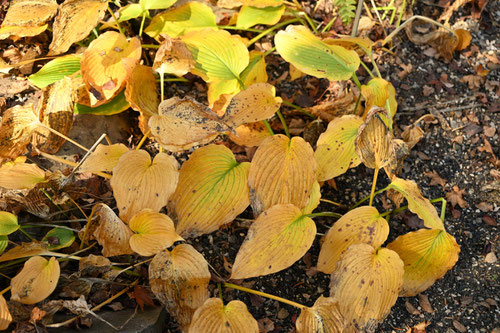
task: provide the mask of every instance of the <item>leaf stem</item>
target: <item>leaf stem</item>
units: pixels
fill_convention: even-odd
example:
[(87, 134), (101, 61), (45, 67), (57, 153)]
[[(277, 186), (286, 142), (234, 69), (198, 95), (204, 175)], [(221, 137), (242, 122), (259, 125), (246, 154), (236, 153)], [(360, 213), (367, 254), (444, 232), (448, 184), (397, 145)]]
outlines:
[(371, 190), (370, 198), (369, 202), (369, 206), (372, 206), (375, 190), (378, 176), (379, 170), (379, 168), (376, 168), (374, 172), (373, 180)]
[(359, 90), (361, 91), (361, 84), (355, 72), (353, 72), (352, 78)]
[(126, 36), (117, 18), (114, 13), (109, 6), (109, 4), (107, 8), (107, 9), (109, 13), (110, 13), (114, 20), (120, 33), (124, 35), (125, 36)]
[(11, 286), (8, 286), (8, 287), (4, 289), (1, 291), (0, 290), (0, 295), (2, 295), (11, 289)]
[(338, 15), (335, 15), (321, 31), (321, 33), (325, 33), (325, 32), (329, 31), (332, 26), (337, 19)]
[(147, 11), (144, 11), (142, 16), (141, 25), (140, 23), (139, 37), (143, 36), (142, 35), (144, 25), (146, 17), (146, 15)]
[(159, 49), (160, 47), (160, 45), (152, 44), (142, 44), (141, 46), (142, 48), (146, 48)]
[(303, 15), (305, 19), (310, 26), (316, 35), (317, 33), (318, 35), (318, 31), (316, 26), (312, 20), (304, 9), (302, 5), (297, 1), (299, 0), (292, 0), (293, 2), (297, 7), (298, 8), (300, 8), (301, 12)]
[(271, 50), (266, 51), (263, 55), (264, 58), (268, 56), (270, 54), (276, 50), (276, 46), (275, 46), (270, 49)]
[(354, 21), (352, 30), (351, 37), (356, 37), (358, 29), (360, 19), (363, 6), (364, 0), (358, 0), (357, 9), (356, 7), (355, 21)]
[(244, 28), (235, 26), (223, 25), (218, 25), (217, 27), (221, 29), (232, 30), (244, 31), (253, 32), (262, 32), (262, 30), (261, 29), (249, 28)]
[[(354, 206), (349, 207), (349, 210), (351, 210), (357, 207), (370, 198), (370, 196), (367, 196), (365, 197), (353, 205)], [(374, 196), (383, 192), (389, 189), (389, 186), (377, 191), (373, 194)]]
[(27, 233), (27, 232), (23, 230), (23, 226), (19, 226), (18, 230), (26, 236), (32, 241), (34, 240), (32, 236)]
[(88, 152), (90, 150), (87, 148), (75, 141), (65, 135), (50, 127), (40, 123), (38, 126), (44, 128), (48, 130), (54, 134), (62, 138), (80, 148)]
[(317, 212), (319, 213), (304, 214), (303, 216), (311, 218), (318, 217), (333, 217), (340, 218), (344, 215), (338, 213), (330, 212)]
[[(58, 156), (52, 155), (42, 152), (39, 151), (38, 154), (48, 159), (64, 164), (75, 167), (76, 165), (77, 167), (77, 163), (70, 161), (69, 161)], [(112, 176), (106, 173), (100, 172), (92, 172), (95, 174), (107, 179), (111, 179)]]
[(282, 303), (287, 304), (300, 309), (306, 308), (306, 306), (280, 297), (248, 288), (230, 283), (224, 283), (223, 286), (227, 288), (230, 288), (238, 290), (257, 295), (271, 299), (278, 301)]
[(293, 23), (301, 21), (298, 19), (290, 19), (292, 20), (288, 20), (275, 25), (270, 28), (263, 31), (255, 37), (249, 41), (248, 45), (247, 43), (247, 48), (254, 44), (256, 42), (263, 37), (267, 35), (273, 31), (282, 27), (286, 25)]
[(276, 112), (283, 126), (285, 133), (288, 138), (291, 138), (290, 133), (288, 128), (284, 117), (280, 110), (278, 109)]
[(268, 121), (267, 120), (263, 120), (264, 124), (271, 135), (274, 135), (274, 133)]
[(299, 106), (296, 105), (285, 100), (282, 100), (282, 104), (286, 105), (293, 108), (302, 113), (313, 119), (316, 119), (316, 117), (312, 114), (307, 111)]
[(360, 62), (363, 67), (367, 72), (370, 76), (371, 78), (375, 78), (374, 74), (373, 73), (363, 61)]
[(329, 203), (339, 207), (343, 207), (343, 205), (339, 203), (326, 199), (320, 199), (320, 201)]
[(151, 131), (150, 127), (147, 132), (144, 134), (142, 138), (138, 144), (136, 148), (136, 150), (139, 150), (141, 148), (145, 141), (148, 137)]

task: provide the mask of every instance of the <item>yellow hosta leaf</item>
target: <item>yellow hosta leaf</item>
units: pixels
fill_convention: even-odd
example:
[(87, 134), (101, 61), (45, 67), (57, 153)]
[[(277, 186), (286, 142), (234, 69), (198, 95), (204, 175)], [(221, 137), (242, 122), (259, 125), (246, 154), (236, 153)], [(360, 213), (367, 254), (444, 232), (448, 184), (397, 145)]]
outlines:
[(245, 304), (238, 300), (234, 300), (225, 305), (220, 298), (209, 298), (202, 306), (198, 308), (194, 314), (189, 328), (189, 332), (194, 333), (202, 332), (247, 333), (259, 333), (258, 323), (249, 312)]
[(266, 127), (263, 122), (256, 122), (254, 123), (250, 123), (238, 126), (235, 130), (235, 134), (229, 132), (228, 136), (233, 142), (239, 145), (250, 147), (259, 146), (265, 138), (272, 136)]
[(251, 6), (259, 8), (263, 8), (273, 6), (279, 6), (283, 4), (284, 0), (241, 0), (241, 3), (246, 6)]
[(109, 270), (112, 263), (109, 259), (103, 256), (95, 255), (91, 254), (89, 255), (81, 258), (79, 262), (79, 266), (78, 268), (80, 272), (85, 271), (107, 271)]
[(186, 244), (179, 244), (172, 251), (164, 250), (160, 252), (154, 257), (149, 266), (149, 279), (151, 290), (160, 302), (164, 304), (171, 315), (183, 326), (187, 326), (190, 322), (193, 314), (209, 297), (208, 286), (211, 275), (206, 261), (203, 256), (190, 245)]
[(12, 317), (9, 310), (7, 303), (3, 295), (0, 295), (0, 330), (6, 330), (12, 321)]
[(43, 300), (49, 296), (55, 290), (60, 274), (59, 262), (53, 257), (47, 260), (39, 256), (35, 256), (26, 261), (22, 269), (11, 281), (11, 300), (17, 301), (24, 304), (34, 304)]
[(47, 243), (34, 241), (30, 243), (22, 243), (22, 245), (15, 246), (0, 256), (0, 262), (10, 261), (11, 260), (28, 257), (38, 255), (45, 255), (49, 252)]
[(210, 7), (202, 3), (192, 1), (174, 9), (161, 13), (153, 17), (149, 26), (143, 31), (153, 38), (157, 38), (161, 34), (166, 34), (172, 37), (177, 37), (192, 31), (200, 30), (206, 28), (210, 28), (217, 29), (216, 17)]
[(329, 230), (322, 245), (318, 260), (318, 270), (330, 275), (334, 271), (341, 256), (352, 244), (358, 244), (362, 243), (371, 245), (376, 249), (385, 242), (389, 233), (389, 226), (386, 219), (381, 217), (377, 209), (371, 206), (363, 206), (354, 209), (342, 216)]
[(97, 147), (88, 157), (83, 163), (79, 169), (79, 172), (100, 172), (104, 171), (107, 172), (111, 172), (118, 162), (119, 158), (125, 153), (130, 150), (125, 145), (120, 143), (121, 144), (115, 144), (109, 145), (99, 144)]
[(372, 78), (366, 85), (362, 85), (361, 89), (361, 93), (365, 100), (365, 112), (364, 117), (366, 117), (368, 112), (373, 106), (382, 107), (387, 110), (387, 116), (390, 120), (391, 124), (393, 118), (396, 113), (397, 109), (397, 103), (395, 94), (396, 94), (394, 86), (389, 82), (381, 78)]
[(289, 64), (289, 70), (290, 80), (293, 81), (300, 78), (304, 76), (305, 74), (298, 69), (294, 66), (291, 64)]
[(316, 180), (313, 185), (312, 189), (311, 194), (306, 205), (302, 210), (303, 214), (309, 214), (311, 213), (319, 206), (321, 197), (321, 189), (320, 185)]
[[(369, 168), (379, 169), (389, 164), (394, 150), (392, 143), (392, 135), (388, 128), (378, 113), (383, 109), (373, 108), (369, 113), (365, 121), (359, 128), (355, 141), (356, 152), (362, 162)], [(385, 116), (383, 111), (381, 116)]]
[(0, 27), (0, 39), (5, 39), (11, 37), (29, 37), (36, 36), (42, 33), (48, 28), (48, 24), (46, 24), (36, 27), (14, 26), (5, 26)]
[(319, 136), (317, 143), (317, 147), (314, 155), (318, 165), (318, 181), (325, 181), (338, 176), (344, 173), (350, 168), (358, 166), (361, 162), (355, 151), (355, 141), (358, 130), (363, 122), (360, 117), (352, 115), (346, 115), (339, 118), (336, 118), (330, 122), (326, 131)]
[(122, 60), (134, 62), (138, 62), (141, 56), (141, 44), (139, 39), (134, 37), (128, 41), (124, 35), (115, 31), (109, 31), (104, 33), (92, 42), (83, 54), (81, 62), (81, 70), (83, 79), (90, 94), (90, 100), (92, 108), (103, 104), (110, 100), (120, 92), (133, 66), (124, 64)]
[(249, 51), (249, 64), (241, 74), (240, 76), (246, 87), (248, 87), (256, 83), (265, 83), (268, 81), (268, 77), (266, 69), (266, 64), (265, 60), (264, 53), (256, 50)]
[(104, 204), (101, 203), (96, 205), (95, 212), (99, 219), (99, 224), (93, 233), (93, 235), (98, 242), (103, 247), (102, 254), (106, 257), (108, 257), (126, 254), (132, 254), (133, 252), (129, 244), (129, 240), (133, 233), (125, 223), (119, 219), (111, 208)]
[(155, 211), (158, 211), (167, 204), (169, 198), (176, 188), (178, 179), (178, 163), (175, 158), (164, 153), (157, 154), (152, 161), (147, 151), (142, 150), (133, 150), (122, 155), (114, 169), (111, 184), (120, 214), (120, 216), (126, 223), (136, 213), (145, 208), (149, 208)]
[(404, 263), (404, 270), (403, 285), (399, 296), (414, 296), (430, 287), (436, 280), (441, 278), (456, 264), (460, 252), (460, 248), (453, 237), (444, 230), (434, 229), (420, 229), (420, 230), (408, 233), (397, 238), (386, 247), (396, 252)]
[(371, 40), (367, 38), (357, 37), (344, 37), (340, 38), (328, 38), (323, 41), (330, 45), (338, 45), (350, 50), (355, 50), (360, 56), (364, 54), (369, 55), (372, 48), (375, 43)]
[(401, 193), (405, 197), (408, 202), (409, 210), (416, 214), (424, 221), (424, 225), (428, 228), (444, 230), (444, 225), (437, 213), (436, 209), (429, 200), (424, 197), (417, 185), (414, 181), (401, 179), (402, 178), (394, 178), (389, 186), (391, 188)]
[[(46, 126), (56, 130), (64, 135), (68, 134), (73, 124), (73, 107), (74, 105), (72, 97), (72, 81), (68, 76), (42, 89), (42, 94), (37, 107), (37, 111), (40, 121)], [(45, 128), (40, 127), (35, 130), (31, 144), (40, 150), (51, 154), (55, 154), (65, 141), (64, 139)]]
[(314, 157), (314, 153), (310, 145), (300, 137), (293, 137), (291, 140), (283, 135), (275, 135), (264, 140), (257, 150), (251, 163), (249, 174), (249, 183), (251, 196), (252, 206), (255, 216), (259, 215), (263, 211), (277, 204), (290, 203), (301, 209), (305, 207), (311, 193), (313, 185), (316, 179), (316, 171), (317, 165)]
[(48, 55), (57, 55), (65, 52), (70, 48), (72, 44), (77, 42), (87, 37), (92, 30), (104, 16), (108, 4), (108, 0), (67, 0), (59, 7), (59, 12), (53, 24), (53, 39), (49, 47), (49, 51)]
[(7, 189), (12, 189), (16, 190), (25, 189), (32, 189), (36, 184), (45, 180), (45, 171), (39, 168), (36, 164), (32, 164), (12, 162), (8, 162), (1, 165), (0, 170), (0, 187)]
[(34, 36), (44, 31), (48, 27), (45, 23), (53, 17), (57, 12), (58, 6), (56, 0), (13, 0), (10, 5), (0, 28), (0, 39), (6, 38), (10, 36), (24, 37), (29, 36)]
[(292, 64), (303, 73), (320, 78), (327, 78), (332, 81), (350, 79), (352, 75), (358, 68), (360, 64), (359, 55), (355, 52), (336, 45), (329, 45), (322, 41), (304, 26), (298, 26), (290, 25), (284, 30), (277, 33), (275, 37), (275, 44), (278, 52), (286, 61)]
[(136, 65), (131, 71), (131, 73), (127, 80), (125, 94), (126, 99), (134, 110), (140, 112), (141, 115), (149, 117), (158, 113), (159, 97), (157, 91), (156, 79), (154, 75), (151, 67), (140, 65)]
[(275, 87), (266, 83), (258, 83), (252, 85), (235, 95), (231, 100), (222, 119), (225, 123), (232, 127), (237, 127), (245, 123), (262, 121), (272, 116), (280, 107), (282, 100), (280, 97), (275, 97)]
[(151, 256), (156, 254), (162, 250), (171, 246), (175, 241), (184, 240), (175, 231), (174, 223), (169, 217), (163, 214), (155, 212), (149, 209), (144, 209), (133, 216), (129, 223), (130, 229), (135, 233), (130, 238), (130, 246), (133, 251), (143, 256)]
[(403, 263), (396, 252), (383, 248), (375, 249), (369, 244), (356, 244), (350, 246), (342, 256), (336, 269), (331, 275), (330, 296), (338, 302), (340, 311), (351, 329), (362, 331), (374, 329), (377, 323), (383, 320), (389, 313), (391, 308), (396, 302), (403, 280)]
[(320, 296), (316, 301), (313, 307), (307, 307), (302, 309), (300, 314), (296, 321), (296, 325), (297, 333), (317, 333), (321, 332), (326, 333), (341, 333), (344, 331), (345, 321), (340, 312), (338, 307), (338, 303), (331, 298)]
[(159, 114), (151, 117), (149, 121), (149, 125), (152, 135), (164, 148), (174, 152), (186, 150), (196, 145), (210, 142), (220, 133), (229, 130), (229, 127), (215, 114), (206, 106), (191, 99), (182, 99), (174, 97), (162, 102), (159, 107)]
[(0, 235), (4, 236), (12, 233), (19, 229), (18, 221), (17, 216), (9, 212), (5, 211), (0, 211)]
[(185, 44), (179, 38), (170, 38), (167, 34), (165, 39), (156, 53), (152, 69), (160, 73), (170, 73), (179, 76), (179, 77), (185, 75), (193, 69), (195, 63), (192, 55)]
[(242, 279), (271, 274), (287, 268), (301, 258), (305, 254), (312, 244), (316, 235), (316, 227), (314, 221), (308, 217), (304, 216), (300, 209), (291, 204), (280, 204), (272, 207), (265, 211), (254, 221), (249, 230), (246, 238), (239, 250), (232, 269), (231, 279)]
[(285, 11), (286, 6), (283, 5), (275, 7), (265, 7), (261, 8), (248, 6), (243, 6), (238, 14), (237, 19), (237, 27), (245, 28), (246, 29), (258, 24), (273, 25), (279, 22), (281, 18)]
[(179, 176), (179, 181), (176, 191), (169, 202), (169, 210), (176, 221), (176, 232), (185, 237), (193, 237), (213, 232), (223, 225), (230, 222), (247, 208), (249, 204), (249, 189), (247, 185), (249, 162), (238, 163), (230, 149), (220, 145), (212, 144), (195, 150), (188, 160), (182, 165)]
[(35, 114), (32, 103), (22, 106), (18, 105), (8, 109), (4, 113), (0, 125), (0, 159), (4, 158), (13, 159), (26, 152), (26, 147), (29, 143), (31, 139), (33, 131), (40, 123)]
[(236, 80), (215, 80), (208, 83), (207, 97), (210, 107), (215, 109), (217, 104), (221, 104), (226, 105), (229, 99), (234, 95), (241, 91), (241, 87), (240, 83)]

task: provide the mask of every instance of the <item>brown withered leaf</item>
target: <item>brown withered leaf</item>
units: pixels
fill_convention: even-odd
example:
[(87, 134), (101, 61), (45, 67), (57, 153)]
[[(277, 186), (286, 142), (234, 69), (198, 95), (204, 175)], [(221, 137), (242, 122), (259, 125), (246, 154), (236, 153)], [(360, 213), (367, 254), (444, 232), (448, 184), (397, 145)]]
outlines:
[(129, 244), (129, 240), (133, 233), (131, 229), (123, 222), (116, 215), (113, 210), (103, 203), (98, 203), (95, 208), (95, 213), (99, 220), (99, 224), (93, 233), (93, 235), (98, 242), (102, 247), (102, 254), (106, 257), (115, 256), (125, 254), (132, 254), (133, 252)]
[(24, 37), (37, 35), (42, 32), (47, 28), (46, 22), (52, 18), (57, 12), (58, 6), (56, 0), (13, 0), (11, 3), (0, 28), (0, 39), (8, 38), (9, 36)]
[(141, 44), (138, 38), (133, 38), (128, 41), (124, 35), (118, 32), (113, 31), (109, 31), (104, 33), (90, 43), (89, 47), (85, 51), (82, 56), (81, 63), (81, 69), (82, 77), (90, 94), (90, 101), (92, 107), (101, 105), (109, 101), (119, 93), (125, 84), (126, 80), (141, 56)]
[(10, 312), (6, 301), (3, 295), (0, 295), (0, 330), (6, 330), (12, 321), (12, 316)]
[(43, 242), (34, 241), (29, 243), (24, 243), (24, 242), (20, 245), (14, 247), (4, 253), (0, 257), (0, 262), (3, 262), (21, 258), (47, 254), (49, 251), (47, 243)]
[(211, 275), (206, 261), (203, 256), (190, 245), (186, 244), (179, 244), (171, 252), (167, 249), (160, 252), (154, 257), (149, 266), (149, 280), (152, 291), (160, 302), (164, 304), (171, 315), (185, 328), (188, 326), (195, 311), (198, 308), (209, 298), (208, 285)]
[(32, 104), (27, 104), (23, 106), (18, 105), (6, 110), (3, 115), (0, 125), (0, 159), (13, 159), (26, 152), (26, 147), (29, 143), (31, 139), (33, 131), (40, 123), (35, 114)]
[(430, 178), (431, 180), (430, 184), (431, 186), (436, 185), (440, 185), (443, 187), (446, 185), (447, 181), (439, 176), (439, 174), (434, 170), (430, 171), (432, 172), (425, 172), (424, 174), (425, 176)]
[(103, 256), (95, 255), (91, 254), (81, 258), (79, 262), (79, 266), (78, 268), (82, 275), (90, 275), (97, 272), (101, 273), (111, 269), (110, 266), (112, 265), (111, 261), (107, 258)]
[(188, 73), (194, 68), (195, 62), (190, 51), (184, 43), (179, 38), (172, 38), (167, 35), (163, 35), (165, 39), (156, 53), (152, 69), (160, 73), (170, 73), (180, 77)]
[(407, 144), (403, 140), (399, 139), (392, 139), (393, 150), (391, 155), (389, 164), (384, 167), (385, 172), (391, 180), (395, 178), (399, 174), (403, 167), (404, 161), (409, 154), (409, 149)]
[(259, 146), (265, 139), (271, 135), (263, 122), (254, 122), (252, 123), (245, 124), (238, 126), (235, 130), (235, 134), (229, 132), (228, 137), (235, 143), (242, 146), (251, 147)]
[[(74, 104), (72, 98), (72, 80), (68, 77), (66, 77), (43, 89), (40, 99), (37, 106), (37, 111), (39, 119), (42, 124), (55, 130), (64, 135), (68, 134), (73, 124), (73, 108)], [(33, 132), (32, 145), (41, 151), (51, 154), (56, 153), (66, 140), (43, 127), (39, 127)]]
[(336, 82), (331, 82), (327, 92), (326, 98), (315, 105), (305, 109), (314, 115), (319, 117), (325, 121), (329, 122), (340, 116), (353, 113), (355, 108), (356, 102), (360, 93), (356, 88), (349, 87), (347, 81), (334, 81)]
[(424, 135), (424, 131), (417, 125), (413, 124), (406, 127), (405, 128), (401, 134), (401, 138), (408, 144), (409, 149), (411, 149), (421, 140)]
[(307, 307), (303, 308), (296, 322), (297, 333), (315, 333), (319, 332), (330, 333), (342, 333), (346, 324), (344, 319), (339, 310), (337, 302), (330, 297), (326, 297), (320, 296), (316, 301), (313, 307)]
[(223, 121), (206, 106), (192, 99), (181, 99), (177, 97), (173, 97), (160, 103), (157, 115), (152, 116), (149, 121), (149, 126), (151, 129), (151, 133), (155, 139), (161, 146), (170, 151), (175, 152), (186, 150), (196, 145), (208, 143), (214, 139), (219, 133), (231, 130)]
[(446, 192), (445, 197), (446, 195), (446, 200), (451, 204), (453, 208), (458, 204), (461, 208), (465, 208), (467, 205), (466, 201), (462, 197), (465, 191), (465, 189), (461, 190), (458, 186), (454, 185), (450, 192)]
[(108, 4), (108, 0), (67, 0), (59, 7), (59, 12), (53, 24), (53, 38), (49, 47), (49, 51), (48, 55), (57, 55), (65, 52), (70, 48), (72, 44), (84, 39), (92, 30), (104, 16)]

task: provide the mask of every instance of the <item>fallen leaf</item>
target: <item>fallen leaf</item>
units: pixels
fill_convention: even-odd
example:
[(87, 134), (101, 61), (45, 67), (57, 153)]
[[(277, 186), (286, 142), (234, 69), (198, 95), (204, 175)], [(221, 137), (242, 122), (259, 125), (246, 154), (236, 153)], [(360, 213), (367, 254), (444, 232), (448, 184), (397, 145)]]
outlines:
[(93, 235), (98, 242), (102, 247), (102, 254), (107, 257), (108, 257), (126, 254), (132, 254), (133, 252), (129, 244), (129, 240), (133, 233), (127, 225), (118, 218), (112, 209), (102, 203), (100, 203), (93, 207), (96, 215), (99, 219), (99, 224), (93, 233)]
[(17, 158), (16, 161), (3, 163), (0, 167), (0, 187), (17, 190), (24, 189), (32, 189), (39, 183), (45, 180), (46, 176), (45, 171), (41, 169), (35, 164), (24, 163), (25, 157)]
[(341, 333), (346, 325), (345, 321), (339, 310), (337, 302), (332, 299), (333, 298), (320, 296), (316, 301), (313, 307), (304, 307), (301, 312), (295, 323), (297, 331), (297, 333), (336, 332)]
[(228, 137), (235, 143), (242, 146), (252, 147), (259, 146), (265, 139), (271, 135), (264, 123), (262, 122), (258, 122), (250, 123), (238, 126), (235, 130), (234, 134), (230, 132), (228, 133)]
[(411, 125), (406, 127), (405, 128), (401, 134), (401, 138), (408, 144), (409, 149), (411, 149), (422, 139), (424, 135), (424, 131), (418, 126), (414, 124)]
[(430, 184), (431, 186), (436, 185), (440, 185), (444, 188), (447, 182), (448, 181), (440, 177), (438, 173), (434, 170), (430, 171), (432, 172), (425, 172), (424, 174), (425, 176), (430, 178), (431, 180)]
[(48, 244), (44, 242), (33, 241), (29, 243), (23, 243), (14, 247), (10, 249), (2, 255), (0, 257), (0, 262), (10, 261), (11, 260), (28, 257), (40, 255), (47, 255), (49, 252), (48, 248)]
[(6, 301), (3, 295), (0, 295), (0, 330), (6, 330), (9, 326), (12, 321), (12, 316), (10, 312)]
[(119, 144), (108, 145), (100, 144), (95, 149), (87, 158), (79, 168), (79, 172), (111, 172), (118, 162), (120, 157), (130, 149), (123, 144), (119, 143)]
[(32, 104), (27, 104), (23, 106), (18, 105), (8, 109), (4, 113), (0, 123), (0, 159), (6, 158), (13, 159), (25, 153), (26, 151), (26, 147), (31, 140), (32, 134), (34, 130), (40, 123), (35, 114)]
[(133, 292), (130, 293), (130, 297), (136, 300), (137, 303), (141, 309), (141, 311), (144, 311), (144, 304), (146, 304), (152, 307), (156, 306), (155, 305), (154, 302), (149, 295), (147, 291), (144, 287), (136, 285), (135, 284)]
[(467, 207), (467, 203), (466, 202), (462, 197), (465, 191), (465, 188), (464, 190), (460, 190), (458, 186), (454, 185), (451, 191), (445, 193), (446, 200), (451, 204), (453, 209), (456, 205), (457, 205), (463, 208)]
[(423, 294), (419, 293), (421, 294), (418, 294), (419, 303), (423, 310), (428, 313), (434, 313), (435, 311), (432, 307), (428, 298), (427, 295)]
[(173, 38), (164, 34), (165, 38), (156, 53), (153, 65), (153, 70), (160, 73), (170, 73), (180, 77), (188, 73), (194, 68), (195, 62), (191, 53), (185, 44), (178, 38)]
[(9, 212), (5, 211), (0, 211), (0, 235), (5, 236), (10, 234), (14, 232), (19, 229), (19, 226), (17, 216)]

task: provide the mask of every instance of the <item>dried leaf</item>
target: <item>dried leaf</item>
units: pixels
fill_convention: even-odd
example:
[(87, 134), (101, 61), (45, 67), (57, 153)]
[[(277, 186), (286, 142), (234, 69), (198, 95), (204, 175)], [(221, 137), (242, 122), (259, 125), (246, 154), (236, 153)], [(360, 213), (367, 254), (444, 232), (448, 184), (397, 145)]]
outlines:
[(26, 147), (31, 140), (32, 132), (40, 123), (35, 114), (32, 103), (22, 106), (18, 105), (8, 109), (4, 113), (0, 125), (0, 159), (5, 158), (12, 159), (26, 152)]
[(375, 328), (376, 324), (385, 318), (396, 301), (403, 281), (403, 263), (396, 252), (383, 248), (375, 249), (369, 244), (356, 244), (350, 246), (342, 256), (337, 268), (332, 274), (330, 286), (330, 296), (339, 303), (340, 312), (346, 320), (349, 330), (370, 330)]
[(45, 180), (45, 172), (35, 164), (31, 164), (23, 163), (25, 159), (24, 157), (13, 162), (7, 162), (1, 165), (0, 170), (0, 187), (17, 190), (24, 189), (32, 189), (36, 184)]
[(371, 206), (363, 206), (354, 209), (342, 216), (329, 230), (322, 245), (318, 260), (318, 270), (330, 275), (334, 271), (341, 256), (352, 244), (368, 244), (376, 248), (382, 245), (385, 241), (389, 233), (389, 226), (386, 219), (381, 216), (377, 209)]
[(317, 166), (311, 146), (300, 137), (293, 137), (291, 140), (283, 135), (275, 135), (264, 140), (257, 150), (251, 163), (248, 183), (250, 187), (250, 196), (255, 217), (263, 211), (277, 204), (290, 203), (301, 209), (306, 205), (311, 193), (312, 187), (316, 179), (316, 170)]
[(39, 256), (35, 256), (26, 261), (22, 269), (11, 281), (11, 300), (14, 300), (24, 304), (34, 304), (43, 300), (49, 296), (55, 290), (60, 274), (59, 262), (52, 256), (49, 261)]
[(188, 73), (194, 68), (195, 62), (191, 53), (185, 44), (179, 38), (171, 38), (167, 35), (165, 35), (165, 39), (162, 43), (156, 53), (152, 69), (160, 73), (170, 73), (180, 77)]
[(167, 204), (169, 198), (176, 188), (178, 179), (178, 163), (173, 156), (162, 153), (157, 154), (152, 161), (147, 151), (142, 150), (133, 150), (127, 152), (121, 156), (117, 164), (113, 170), (113, 176), (111, 180), (111, 184), (120, 214), (120, 217), (127, 223), (134, 214), (145, 208), (149, 208), (155, 211), (158, 211)]
[(96, 271), (100, 270), (102, 271), (106, 271), (111, 267), (112, 263), (109, 259), (103, 256), (100, 256), (91, 254), (89, 255), (81, 258), (79, 262), (79, 266), (78, 268), (80, 272), (88, 271)]
[(331, 179), (344, 173), (350, 168), (355, 167), (361, 163), (359, 158), (355, 151), (355, 141), (359, 127), (364, 123), (360, 117), (352, 115), (347, 115), (335, 119), (330, 122), (326, 131), (321, 134), (317, 142), (317, 147), (314, 156), (318, 164), (318, 180), (323, 181)]
[[(150, 116), (158, 114), (159, 98), (157, 91), (156, 79), (151, 68), (143, 65), (135, 65), (133, 69), (126, 69), (131, 72), (126, 83), (125, 96), (131, 107), (136, 111), (140, 112), (142, 119), (143, 117), (142, 124), (147, 126)], [(140, 128), (145, 133), (148, 131), (149, 127)], [(129, 66), (130, 61), (125, 63)]]
[(227, 136), (235, 143), (242, 146), (251, 147), (259, 146), (265, 139), (271, 135), (264, 123), (262, 122), (258, 122), (250, 123), (238, 126), (235, 130), (236, 133), (234, 134), (230, 132)]
[(144, 209), (133, 216), (129, 223), (130, 229), (135, 233), (130, 238), (129, 243), (133, 251), (143, 256), (152, 256), (164, 249), (172, 246), (175, 241), (184, 240), (175, 231), (174, 222), (166, 215), (155, 212), (150, 209)]
[(130, 295), (130, 297), (135, 299), (141, 310), (142, 312), (144, 309), (144, 304), (146, 304), (150, 306), (155, 307), (155, 304), (151, 298), (149, 294), (145, 288), (141, 286), (136, 285), (134, 286), (134, 290)]
[(64, 53), (70, 48), (72, 44), (84, 39), (92, 30), (104, 16), (105, 11), (108, 5), (107, 0), (67, 0), (59, 7), (59, 12), (53, 24), (53, 39), (49, 47), (49, 56)]
[(21, 258), (34, 256), (39, 255), (45, 255), (49, 252), (47, 243), (34, 241), (29, 243), (22, 243), (22, 245), (15, 246), (3, 254), (0, 258), (0, 262), (3, 262)]
[(462, 197), (465, 191), (465, 189), (461, 190), (460, 189), (459, 187), (455, 185), (450, 192), (446, 192), (445, 197), (446, 195), (446, 200), (450, 202), (453, 208), (457, 205), (463, 208), (467, 207), (467, 203), (466, 202)]
[(364, 118), (366, 117), (371, 108), (375, 106), (384, 108), (387, 112), (387, 117), (392, 121), (397, 110), (396, 92), (394, 86), (390, 82), (385, 80), (381, 78), (372, 78), (366, 85), (362, 85), (361, 90), (361, 94), (365, 99), (365, 107)]
[(115, 144), (109, 145), (99, 144), (97, 147), (88, 157), (83, 163), (79, 169), (79, 172), (94, 172), (92, 173), (101, 172), (111, 172), (118, 162), (119, 158), (125, 153), (130, 150), (125, 145), (120, 143), (121, 144)]
[(238, 163), (230, 150), (224, 146), (212, 144), (195, 150), (188, 160), (182, 166), (179, 176), (179, 181), (176, 191), (172, 196), (169, 210), (176, 221), (176, 232), (185, 237), (194, 237), (215, 231), (222, 225), (230, 222), (247, 208), (249, 204), (249, 189), (247, 183), (249, 166), (249, 162)]
[(0, 39), (8, 38), (10, 36), (23, 37), (34, 36), (39, 34), (47, 28), (46, 22), (50, 20), (57, 12), (58, 6), (56, 0), (12, 0), (11, 3), (0, 28)]
[(320, 296), (316, 301), (313, 307), (307, 307), (303, 308), (295, 324), (298, 333), (316, 333), (320, 332), (327, 333), (342, 333), (346, 324), (344, 319), (339, 310), (338, 303), (331, 298)]
[(386, 247), (397, 252), (404, 264), (404, 273), (403, 284), (400, 296), (414, 296), (430, 287), (436, 280), (442, 277), (454, 266), (458, 259), (460, 248), (453, 237), (443, 230), (435, 229), (420, 229), (420, 230), (408, 233), (397, 238)]
[(418, 126), (414, 124), (413, 124), (406, 127), (405, 128), (401, 134), (401, 138), (408, 144), (409, 149), (411, 149), (421, 140), (424, 135), (424, 131)]
[(321, 197), (321, 189), (320, 185), (316, 180), (313, 185), (312, 189), (311, 194), (306, 205), (302, 210), (303, 214), (310, 214), (319, 206)]
[(108, 257), (126, 254), (132, 254), (133, 252), (129, 244), (129, 240), (133, 233), (127, 225), (118, 218), (111, 208), (102, 203), (96, 204), (95, 213), (99, 219), (99, 224), (93, 233), (93, 235), (98, 242), (103, 247), (102, 254), (106, 257)]
[(209, 271), (207, 263), (203, 256), (190, 245), (186, 244), (179, 244), (172, 251), (164, 250), (160, 252), (154, 257), (149, 266), (149, 280), (152, 291), (160, 302), (164, 304), (171, 315), (176, 318), (181, 325), (185, 327), (190, 323), (193, 313), (209, 298), (208, 285), (211, 275)]
[(207, 143), (213, 140), (220, 133), (229, 130), (229, 127), (215, 114), (206, 106), (191, 99), (182, 99), (174, 97), (162, 102), (159, 107), (158, 114), (151, 117), (149, 123), (153, 137), (166, 149), (174, 152), (186, 150), (196, 145)]
[(291, 204), (278, 204), (266, 210), (254, 221), (249, 230), (246, 238), (239, 250), (233, 265), (231, 279), (243, 279), (275, 273), (288, 267), (304, 256), (304, 255), (313, 243), (316, 233), (316, 227), (313, 220), (303, 215), (299, 208)]
[(430, 171), (432, 172), (425, 172), (424, 174), (425, 176), (430, 178), (431, 180), (430, 184), (431, 186), (436, 185), (440, 185), (443, 187), (446, 185), (447, 181), (439, 176), (439, 174), (434, 170)]
[(0, 330), (6, 330), (9, 326), (12, 321), (12, 315), (11, 315), (6, 301), (3, 295), (0, 295)]
[(257, 322), (249, 312), (245, 304), (238, 300), (234, 300), (225, 305), (220, 298), (211, 298), (206, 300), (204, 304), (195, 311), (188, 331), (193, 333), (202, 332), (216, 332), (249, 333), (258, 333), (259, 331)]

